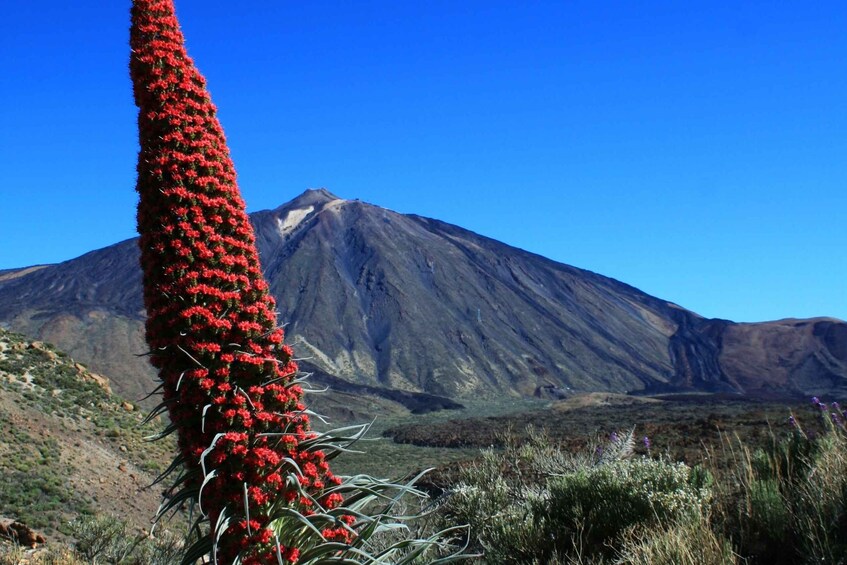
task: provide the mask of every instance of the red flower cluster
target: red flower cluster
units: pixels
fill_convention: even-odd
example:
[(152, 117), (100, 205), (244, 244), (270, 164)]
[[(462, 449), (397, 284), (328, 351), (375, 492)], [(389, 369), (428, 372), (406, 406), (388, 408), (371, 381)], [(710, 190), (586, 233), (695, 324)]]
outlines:
[[(340, 482), (330, 471), (322, 452), (300, 449), (301, 442), (315, 438), (301, 402), (302, 390), (291, 382), (297, 369), (290, 347), (283, 345), (283, 330), (276, 325), (275, 304), (262, 277), (254, 237), (237, 184), (226, 141), (202, 77), (187, 54), (172, 0), (133, 0), (130, 68), (137, 107), (140, 148), (137, 168), (138, 218), (147, 320), (146, 336), (163, 385), (163, 395), (179, 437), (179, 446), (190, 470), (198, 471), (192, 487), (200, 488), (200, 506), (214, 527), (223, 511), (232, 519), (218, 547), (218, 562), (231, 563), (239, 553), (244, 564), (276, 563), (278, 553), (293, 564), (298, 559), (299, 548), (278, 546), (268, 527), (270, 505), (282, 500), (308, 516), (317, 500), (324, 510), (340, 506), (340, 495), (323, 493)], [(309, 497), (279, 474), (284, 461), (293, 461), (302, 472), (297, 478)], [(338, 528), (324, 532), (326, 539), (349, 542), (349, 530)], [(214, 471), (214, 478), (202, 483)]]

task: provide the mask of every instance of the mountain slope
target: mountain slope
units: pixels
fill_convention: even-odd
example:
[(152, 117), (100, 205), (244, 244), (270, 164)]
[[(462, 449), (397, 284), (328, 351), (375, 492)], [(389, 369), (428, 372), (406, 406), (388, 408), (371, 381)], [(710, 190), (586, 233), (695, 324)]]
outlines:
[[(532, 395), (543, 387), (559, 390), (661, 392), (675, 390), (730, 391), (767, 394), (847, 393), (847, 324), (829, 319), (746, 324), (709, 320), (615, 280), (549, 260), (436, 220), (400, 214), (358, 201), (341, 200), (324, 190), (308, 191), (280, 208), (252, 214), (263, 267), (295, 351), (330, 380), (337, 377), (384, 397), (396, 389), (450, 397)], [(152, 387), (152, 375), (143, 356), (143, 316), (135, 240), (129, 240), (64, 263), (0, 279), (0, 321), (17, 330), (52, 341), (111, 377), (117, 391), (137, 397)]]
[(161, 425), (140, 426), (144, 414), (131, 404), (112, 394), (107, 379), (91, 372), (65, 354), (44, 343), (27, 340), (23, 336), (0, 330), (0, 420), (4, 427), (0, 439), (0, 506), (3, 514), (52, 535), (69, 519), (81, 513), (100, 512), (118, 515), (138, 528), (148, 528), (159, 504), (161, 490), (147, 487), (169, 462), (174, 445), (171, 440), (152, 444), (142, 441), (144, 435), (156, 432)]

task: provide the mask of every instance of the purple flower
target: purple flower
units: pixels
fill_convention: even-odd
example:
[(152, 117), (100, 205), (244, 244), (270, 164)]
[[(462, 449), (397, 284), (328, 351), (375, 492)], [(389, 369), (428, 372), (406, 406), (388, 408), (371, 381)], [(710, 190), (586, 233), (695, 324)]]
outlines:
[(645, 448), (649, 450), (651, 446), (651, 442), (648, 436), (644, 436), (642, 440), (643, 444), (644, 444)]
[(610, 441), (613, 443), (618, 443), (619, 439), (619, 437), (617, 433), (616, 432), (612, 432), (610, 435)]
[(788, 419), (788, 421), (790, 425), (792, 428), (796, 428), (797, 427), (797, 423), (795, 418), (792, 414)]
[(819, 397), (815, 396), (811, 399), (812, 404), (817, 405), (821, 404), (820, 403)]

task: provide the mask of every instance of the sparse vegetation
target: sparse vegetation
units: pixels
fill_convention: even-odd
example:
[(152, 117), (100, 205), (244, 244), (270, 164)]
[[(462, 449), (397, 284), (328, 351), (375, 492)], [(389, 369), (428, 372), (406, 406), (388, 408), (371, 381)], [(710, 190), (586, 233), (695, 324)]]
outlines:
[(844, 425), (844, 411), (836, 402), (828, 406), (815, 399), (814, 408), (817, 413), (805, 418), (807, 426), (801, 427), (801, 418), (790, 417), (793, 428), (788, 438), (776, 439), (765, 447), (751, 448), (736, 439), (728, 439), (724, 449), (729, 463), (721, 481), (716, 513), (721, 519), (721, 528), (730, 537), (740, 553), (754, 563), (847, 563), (847, 432)]
[(0, 330), (0, 424), (5, 432), (0, 439), (0, 509), (4, 515), (21, 521), (48, 534), (68, 534), (64, 525), (70, 517), (94, 513), (100, 504), (87, 493), (72, 484), (71, 477), (77, 472), (97, 480), (98, 469), (88, 469), (85, 460), (75, 461), (71, 453), (86, 454), (82, 441), (93, 445), (103, 441), (105, 455), (118, 452), (122, 460), (148, 470), (161, 467), (167, 458), (168, 445), (150, 446), (142, 437), (156, 432), (162, 422), (141, 423), (143, 416), (125, 400), (110, 393), (104, 381), (99, 383), (85, 368), (47, 344), (32, 342), (19, 335)]
[(58, 459), (59, 449), (58, 442), (54, 438), (37, 439), (16, 428), (0, 415), (4, 430), (14, 430), (10, 439), (16, 446), (13, 452), (6, 453), (0, 461), (0, 506), (4, 513), (17, 517), (31, 527), (50, 530), (60, 523), (70, 508), (83, 513), (91, 511), (88, 502), (72, 490), (63, 477), (61, 464)]
[(77, 517), (65, 526), (75, 541), (72, 546), (52, 544), (39, 548), (26, 548), (12, 542), (0, 545), (0, 565), (86, 565), (91, 564), (114, 565), (174, 565), (182, 551), (182, 538), (169, 532), (160, 533), (154, 536), (134, 532), (130, 524), (116, 516), (106, 515)]
[(704, 453), (699, 465), (673, 462), (655, 452), (638, 454), (633, 450), (637, 442), (633, 434), (612, 438), (586, 450), (571, 452), (552, 442), (548, 435), (530, 429), (519, 437), (508, 433), (501, 437), (502, 450), (487, 449), (478, 461), (459, 470), (457, 483), (447, 491), (438, 512), (443, 523), (468, 522), (471, 526), (470, 547), (483, 554), (480, 563), (687, 563), (691, 564), (768, 563), (847, 563), (847, 441), (842, 410), (837, 403), (822, 408), (818, 401), (819, 416), (805, 429), (792, 417), (795, 428), (784, 434), (770, 431), (770, 445), (753, 448), (737, 437), (724, 443), (720, 450)]
[(77, 518), (70, 523), (70, 530), (75, 540), (74, 549), (79, 558), (87, 563), (105, 563), (119, 565), (171, 565), (178, 561), (183, 550), (182, 543), (182, 536), (177, 536), (167, 531), (155, 535), (133, 533), (128, 523), (114, 516), (102, 515), (101, 516)]
[[(510, 428), (519, 439), (525, 439), (526, 428), (544, 429), (551, 439), (569, 451), (578, 451), (587, 447), (592, 437), (599, 431), (610, 433), (615, 429), (636, 427), (642, 437), (647, 435), (659, 449), (671, 459), (696, 464), (703, 459), (703, 445), (720, 446), (724, 432), (731, 432), (750, 445), (762, 447), (771, 441), (771, 427), (785, 423), (787, 407), (800, 408), (806, 403), (805, 399), (778, 401), (757, 401), (737, 395), (727, 396), (698, 395), (643, 398), (599, 393), (576, 397), (564, 402), (528, 402), (515, 406), (507, 413), (483, 413), (473, 406), (458, 418), (454, 413), (444, 413), (396, 423), (384, 430), (384, 435), (399, 443), (430, 447), (481, 448), (492, 446), (502, 447), (502, 430)], [(648, 450), (640, 443), (634, 448), (643, 455)]]

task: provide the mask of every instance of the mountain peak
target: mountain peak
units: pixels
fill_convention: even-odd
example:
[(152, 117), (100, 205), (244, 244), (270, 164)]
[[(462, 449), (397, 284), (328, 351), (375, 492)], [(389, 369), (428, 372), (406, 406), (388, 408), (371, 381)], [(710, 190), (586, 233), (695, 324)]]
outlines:
[[(263, 233), (272, 239), (278, 239), (278, 236), (286, 237), (308, 217), (318, 214), (329, 207), (344, 203), (344, 200), (336, 196), (323, 187), (316, 189), (308, 189), (292, 200), (269, 212), (269, 216), (274, 224), (271, 229)], [(254, 227), (256, 222), (254, 217)]]
[(300, 195), (288, 203), (283, 206), (297, 208), (312, 206), (317, 206), (342, 199), (333, 194), (325, 188), (319, 188), (315, 189), (308, 189)]

